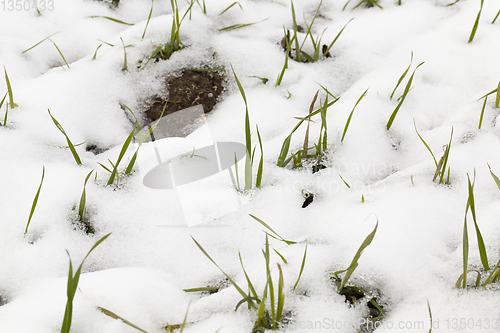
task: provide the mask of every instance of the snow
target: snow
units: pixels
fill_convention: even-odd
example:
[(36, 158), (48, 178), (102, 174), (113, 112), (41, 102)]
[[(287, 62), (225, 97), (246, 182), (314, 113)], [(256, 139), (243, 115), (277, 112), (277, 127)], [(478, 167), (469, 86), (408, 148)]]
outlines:
[[(499, 50), (500, 22), (490, 24), (500, 8), (500, 1), (485, 1), (474, 42), (467, 44), (481, 1), (463, 0), (449, 7), (446, 0), (403, 0), (400, 7), (395, 0), (379, 0), (384, 9), (346, 6), (344, 1), (324, 2), (312, 29), (315, 37), (325, 30), (321, 43), (330, 43), (344, 25), (353, 18), (331, 50), (332, 57), (308, 64), (290, 60), (281, 86), (274, 86), (286, 58), (280, 46), (284, 26), (293, 30), (290, 4), (287, 0), (263, 1), (242, 0), (222, 15), (218, 15), (233, 2), (206, 0), (207, 16), (196, 2), (181, 26), (180, 38), (188, 46), (168, 59), (139, 69), (156, 47), (169, 39), (172, 15), (169, 1), (156, 2), (144, 40), (143, 35), (152, 2), (144, 0), (122, 1), (116, 10), (99, 1), (55, 0), (52, 10), (9, 10), (8, 0), (0, 13), (0, 65), (6, 68), (18, 107), (9, 110), (7, 126), (0, 128), (0, 297), (7, 303), (0, 306), (0, 332), (59, 332), (65, 310), (69, 251), (75, 268), (101, 236), (113, 233), (86, 258), (75, 301), (71, 332), (134, 332), (138, 331), (99, 312), (98, 307), (106, 308), (149, 332), (161, 332), (166, 325), (181, 324), (188, 310), (186, 332), (251, 332), (257, 315), (244, 305), (233, 311), (241, 297), (232, 285), (212, 295), (182, 291), (224, 281), (225, 275), (203, 254), (191, 238), (196, 239), (219, 266), (245, 290), (246, 282), (237, 253), (241, 253), (245, 268), (261, 297), (266, 283), (265, 263), (261, 250), (265, 245), (265, 228), (248, 214), (261, 218), (284, 238), (298, 243), (289, 245), (269, 237), (270, 246), (287, 259), (287, 265), (271, 250), (272, 279), (278, 283), (277, 262), (282, 266), (286, 294), (284, 310), (292, 320), (281, 329), (286, 332), (334, 331), (349, 332), (366, 316), (366, 306), (350, 307), (329, 280), (329, 273), (347, 268), (357, 250), (378, 220), (378, 229), (372, 244), (366, 248), (350, 281), (378, 292), (388, 314), (376, 332), (429, 330), (428, 300), (435, 323), (433, 332), (498, 332), (500, 321), (498, 285), (465, 291), (453, 288), (462, 271), (462, 232), (468, 193), (467, 173), (473, 180), (477, 220), (485, 242), (490, 266), (494, 266), (500, 257), (499, 235), (500, 193), (487, 167), (500, 174), (500, 142), (494, 94), (488, 97), (481, 130), (478, 125), (483, 101), (477, 99), (496, 88), (500, 74)], [(225, 67), (227, 78), (226, 91), (205, 125), (186, 138), (168, 138), (142, 145), (133, 175), (107, 187), (108, 174), (98, 163), (110, 166), (108, 159), (115, 163), (125, 140), (134, 127), (133, 118), (120, 107), (120, 102), (135, 111), (142, 126), (147, 122), (140, 109), (165, 88), (162, 77), (186, 68)], [(258, 146), (256, 124), (265, 147), (262, 187), (243, 195), (235, 192), (227, 172), (179, 187), (177, 191), (148, 189), (141, 180), (156, 163), (155, 144), (163, 161), (218, 141), (245, 143), (245, 106), (231, 71), (231, 65), (246, 91), (253, 143)], [(310, 168), (290, 169), (275, 166), (284, 140), (307, 110), (320, 84), (341, 99), (327, 110), (328, 138), (327, 168), (312, 175)], [(432, 182), (435, 164), (414, 130), (414, 123), (439, 160), (454, 128), (449, 162), (451, 169), (450, 186)], [(95, 169), (86, 187), (87, 213), (96, 233), (89, 236), (73, 224), (86, 176)], [(320, 1), (294, 1), (298, 24), (310, 23)], [(469, 212), (469, 268), (482, 268), (472, 219)], [(416, 65), (426, 62), (416, 70), (412, 87), (389, 131), (385, 126)], [(64, 137), (49, 117), (48, 108), (62, 126), (76, 147), (84, 165), (76, 165)], [(46, 175), (27, 236), (23, 234), (44, 167)], [(302, 147), (306, 123), (293, 134), (290, 151), (294, 153)], [(367, 94), (355, 109), (344, 143), (340, 143), (346, 121), (360, 95), (368, 88)], [(310, 143), (317, 142), (321, 121), (318, 115), (310, 125)], [(389, 97), (413, 54), (412, 66), (391, 101)], [(306, 264), (295, 293), (291, 291), (299, 273), (307, 242)], [(25, 53), (21, 52), (50, 36), (69, 64), (69, 69), (49, 39)], [(302, 189), (315, 194), (313, 203), (303, 209)], [(218, 30), (236, 23), (259, 23), (224, 33)], [(124, 169), (138, 146), (133, 142), (119, 167)], [(107, 150), (98, 156), (84, 150), (91, 143)], [(134, 25), (130, 26), (91, 16), (109, 16)], [(126, 47), (128, 71), (123, 71), (124, 51), (121, 38)], [(239, 164), (239, 179), (243, 182), (244, 158)], [(315, 110), (327, 96), (321, 89)], [(181, 15), (190, 4), (179, 0)], [(0, 95), (8, 91), (1, 78)], [(309, 39), (303, 50), (313, 52)], [(260, 156), (257, 147), (254, 177)], [(270, 79), (267, 85), (253, 76)]]

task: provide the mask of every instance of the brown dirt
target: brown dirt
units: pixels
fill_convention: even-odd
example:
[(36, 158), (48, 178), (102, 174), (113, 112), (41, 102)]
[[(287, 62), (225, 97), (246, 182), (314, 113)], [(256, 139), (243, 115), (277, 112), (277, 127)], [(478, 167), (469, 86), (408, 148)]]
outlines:
[(163, 115), (164, 116), (171, 114), (179, 110), (187, 108), (199, 104), (203, 105), (205, 114), (212, 111), (217, 102), (219, 95), (224, 91), (223, 84), (224, 76), (214, 71), (188, 69), (183, 71), (181, 75), (177, 77), (170, 77), (166, 79), (167, 85), (168, 96), (166, 100), (158, 99), (145, 111), (146, 116), (152, 121), (159, 119), (166, 101), (167, 105)]

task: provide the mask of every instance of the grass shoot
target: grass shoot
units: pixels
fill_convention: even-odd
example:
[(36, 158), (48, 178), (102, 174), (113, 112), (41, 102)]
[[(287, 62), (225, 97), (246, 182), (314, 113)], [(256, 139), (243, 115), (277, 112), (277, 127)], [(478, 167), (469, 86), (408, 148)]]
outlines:
[(152, 3), (148, 18), (147, 20), (143, 34), (141, 38), (144, 39), (149, 24), (153, 11), (154, 4), (154, 0), (152, 0)]
[(408, 81), (400, 101), (388, 120), (387, 126), (387, 130), (389, 130), (392, 125), (397, 114), (403, 103), (409, 92), (410, 91), (412, 82), (416, 71), (420, 66), (424, 64), (424, 62), (423, 62), (418, 65), (417, 66), (410, 77)]
[(343, 141), (345, 136), (351, 121), (354, 111), (356, 107), (365, 96), (368, 90), (367, 88), (357, 101), (354, 106), (346, 122), (341, 140), (342, 143)]
[(472, 42), (474, 38), (478, 27), (481, 14), (483, 8), (484, 0), (481, 0), (480, 8), (478, 13), (469, 38), (468, 43), (470, 43)]
[(18, 105), (14, 103), (13, 93), (10, 81), (5, 67), (4, 65), (4, 70), (6, 83), (7, 89), (8, 90), (9, 102), (10, 108), (12, 109), (18, 106)]
[[(446, 170), (446, 167), (448, 162), (449, 154), (451, 147), (452, 140), (453, 134), (453, 126), (452, 128), (449, 142), (447, 145), (443, 146), (444, 153), (437, 164), (436, 172), (435, 173), (433, 179), (434, 182), (440, 174), (439, 184), (442, 184)], [(446, 184), (449, 184), (449, 173), (448, 175), (448, 179), (446, 180)]]
[(378, 220), (374, 229), (365, 239), (359, 248), (354, 257), (351, 263), (347, 269), (334, 272), (334, 275), (337, 276), (342, 273), (346, 273), (343, 278), (341, 284), (339, 285), (338, 292), (340, 292), (344, 287), (350, 278), (352, 274), (357, 267), (358, 265), (358, 261), (360, 258), (364, 249), (371, 244), (372, 241), (376, 233), (378, 226)]
[[(4, 121), (2, 124), (0, 121), (0, 126), (5, 126), (7, 125), (8, 111), (8, 103), (6, 103), (6, 110), (4, 116)], [(0, 103), (0, 110), (5, 100), (5, 99), (7, 95), (7, 93), (6, 93)]]
[(120, 37), (121, 42), (122, 42), (124, 53), (124, 64), (122, 70), (122, 71), (126, 71), (128, 70), (127, 59), (126, 48), (122, 38)]
[(45, 172), (45, 167), (43, 166), (42, 176), (40, 184), (33, 201), (31, 210), (29, 216), (27, 224), (25, 229), (24, 236), (26, 236), (27, 235), (29, 226), (36, 207), (42, 186), (44, 178)]
[(429, 146), (425, 141), (421, 135), (419, 133), (416, 126), (415, 119), (413, 119), (414, 125), (415, 130), (418, 136), (424, 145), (430, 153), (432, 157), (436, 167), (437, 170), (438, 168), (438, 163), (432, 151)]
[(96, 308), (103, 313), (105, 315), (111, 318), (122, 321), (125, 324), (139, 331), (144, 333), (148, 333), (148, 332), (140, 328), (134, 324), (118, 315), (111, 311), (101, 307)]
[(413, 52), (412, 50), (411, 55), (410, 63), (406, 69), (403, 73), (398, 80), (398, 81), (395, 87), (390, 96), (391, 101), (393, 97), (395, 92), (404, 78), (407, 74), (410, 68), (413, 60)]
[(219, 14), (219, 15), (223, 15), (223, 14), (234, 6), (237, 5), (239, 6), (242, 11), (243, 9), (243, 8), (239, 2), (234, 2), (230, 5), (220, 13)]
[(75, 147), (71, 141), (61, 125), (59, 123), (51, 114), (50, 110), (48, 110), (48, 112), (54, 123), (59, 130), (65, 137), (67, 141), (69, 149), (70, 149), (75, 160), (78, 165), (82, 165), (81, 159), (76, 151)]
[(288, 240), (286, 240), (274, 231), (269, 225), (259, 218), (251, 214), (249, 214), (250, 216), (262, 225), (269, 230), (272, 234), (268, 234), (267, 232), (265, 233), (272, 237), (289, 245), (295, 244), (296, 242)]
[(66, 249), (69, 259), (69, 269), (67, 287), (67, 301), (63, 321), (61, 329), (61, 333), (70, 333), (71, 326), (72, 322), (73, 312), (73, 301), (77, 290), (82, 268), (85, 261), (92, 251), (99, 245), (107, 238), (112, 234), (110, 233), (98, 240), (83, 259), (80, 265), (75, 273), (73, 275), (73, 267), (70, 255)]

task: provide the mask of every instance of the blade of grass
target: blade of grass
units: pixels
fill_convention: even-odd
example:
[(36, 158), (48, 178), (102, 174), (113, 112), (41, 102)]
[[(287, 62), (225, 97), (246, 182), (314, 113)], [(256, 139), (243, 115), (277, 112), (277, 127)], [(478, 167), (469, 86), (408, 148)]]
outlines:
[(284, 286), (284, 282), (283, 273), (280, 265), (279, 263), (277, 264), (279, 272), (278, 289), (278, 296), (276, 313), (276, 317), (274, 325), (276, 329), (278, 328), (277, 324), (281, 319), (282, 317), (285, 300)]
[(60, 32), (55, 32), (57, 33), (54, 33), (43, 39), (42, 40), (31, 47), (23, 51), (22, 54), (23, 54), (29, 51), (39, 45), (46, 40), (58, 33)]
[(489, 164), (488, 165), (490, 173), (496, 184), (500, 191), (500, 179), (493, 173)]
[(354, 106), (346, 122), (341, 140), (342, 143), (344, 139), (344, 138), (352, 118), (354, 111), (356, 107), (365, 96), (368, 90), (367, 88), (357, 101)]
[[(0, 123), (0, 126), (6, 126), (7, 122), (8, 112), (8, 102), (6, 105), (6, 111), (4, 117), (4, 124)], [(1, 102), (0, 103), (0, 110), (1, 108), (2, 107), (8, 93), (6, 93), (3, 98)]]
[(499, 16), (500, 14), (500, 10), (499, 10), (496, 15), (491, 24), (494, 24)]
[(288, 264), (288, 263), (285, 257), (275, 249), (273, 249), (278, 256), (280, 257), (284, 264)]
[(4, 70), (6, 83), (7, 89), (8, 91), (10, 108), (12, 109), (16, 107), (17, 106), (14, 102), (13, 95), (13, 93), (10, 81), (5, 67), (4, 65)]
[[(191, 235), (191, 237), (198, 247), (207, 258), (221, 271), (236, 289), (240, 294), (240, 295), (246, 299), (247, 295), (230, 276), (223, 271), (218, 265), (210, 256), (198, 242)], [(248, 303), (252, 305), (252, 307), (255, 307), (254, 303)]]
[(47, 38), (48, 40), (52, 42), (55, 47), (63, 60), (68, 68), (70, 68), (70, 67), (64, 56), (62, 52), (59, 48), (56, 43), (49, 38)]
[(431, 309), (429, 301), (427, 300), (428, 309), (429, 313), (430, 321), (430, 326), (429, 333), (432, 333), (433, 322)]
[(123, 145), (118, 158), (115, 164), (114, 164), (112, 172), (109, 179), (108, 180), (107, 185), (110, 185), (114, 183), (115, 177), (117, 177), (118, 170), (118, 166), (122, 159), (129, 146), (134, 134), (136, 130), (135, 126), (125, 141)]
[(108, 316), (114, 319), (122, 321), (125, 324), (139, 331), (146, 333), (148, 333), (148, 332), (140, 328), (129, 321), (111, 311), (101, 307), (97, 307), (97, 309), (107, 316)]
[(416, 71), (420, 66), (424, 64), (424, 62), (422, 62), (416, 67), (411, 76), (406, 86), (403, 94), (401, 99), (396, 108), (391, 115), (387, 124), (387, 130), (389, 130), (395, 118), (405, 99), (410, 90), (413, 79)]
[(230, 5), (219, 14), (220, 15), (224, 14), (227, 11), (234, 6), (237, 5), (239, 6), (242, 11), (243, 9), (240, 3), (238, 2), (234, 2)]
[(308, 244), (306, 243), (304, 254), (301, 266), (297, 280), (294, 285), (292, 289), (292, 292), (294, 292), (299, 282), (305, 266), (307, 252), (307, 248)]
[(97, 55), (97, 53), (99, 49), (103, 44), (100, 44), (96, 49), (96, 50), (92, 59), (93, 60), (95, 60)]
[(286, 69), (288, 69), (288, 60), (290, 56), (291, 45), (296, 38), (296, 36), (293, 36), (291, 40), (288, 40), (287, 33), (285, 29), (285, 37), (286, 43), (285, 62), (281, 72), (278, 77), (276, 82), (275, 87), (279, 86), (281, 83), (283, 79)]
[(63, 128), (59, 123), (52, 115), (49, 109), (48, 112), (53, 121), (56, 126), (65, 137), (67, 141), (69, 148), (75, 160), (78, 165), (82, 165), (81, 159), (80, 158), (73, 144), (66, 133)]
[(261, 186), (263, 171), (263, 151), (262, 142), (259, 130), (258, 131), (258, 126), (256, 126), (260, 150), (261, 155), (257, 172), (256, 181), (256, 187), (258, 188), (262, 187)]
[(436, 168), (439, 169), (437, 160), (436, 159), (432, 151), (421, 135), (419, 133), (416, 126), (415, 120), (413, 117), (414, 127), (416, 132), (418, 136), (424, 145), (430, 153), (434, 161)]
[(445, 173), (448, 160), (451, 147), (452, 140), (453, 134), (453, 126), (452, 128), (449, 144), (447, 145), (446, 152), (445, 152), (443, 165), (441, 170), (441, 174), (439, 183), (441, 184), (443, 181), (443, 180)]
[(486, 97), (492, 94), (497, 93), (498, 93), (498, 89), (499, 88), (495, 89), (481, 97), (481, 98), (478, 99), (478, 101), (481, 100), (481, 99)]
[(135, 24), (125, 22), (111, 17), (105, 16), (93, 15), (95, 16), (88, 16), (88, 18), (103, 18), (114, 22), (117, 23), (125, 25), (133, 26)]
[(144, 39), (146, 32), (147, 29), (152, 15), (154, 4), (154, 0), (152, 0), (152, 3), (148, 18), (146, 24), (143, 34), (141, 38)]
[(262, 220), (255, 216), (251, 214), (249, 214), (250, 216), (258, 222), (265, 227), (270, 231), (277, 237), (275, 238), (284, 242), (288, 245), (291, 245), (297, 243), (295, 242), (286, 240), (280, 236), (266, 223)]
[(409, 66), (407, 68), (400, 77), (395, 87), (390, 96), (391, 101), (393, 97), (395, 92), (400, 84), (401, 83), (411, 67), (411, 66), (413, 59), (413, 50), (411, 53), (411, 57)]
[(297, 39), (298, 26), (296, 20), (296, 16), (294, 7), (293, 0), (291, 0), (291, 5), (293, 24), (294, 38), (291, 39), (295, 39), (295, 47), (296, 55), (294, 60), (298, 62), (302, 61), (301, 60), (301, 50), (299, 46), (298, 37)]
[(479, 122), (478, 129), (481, 129), (484, 113), (487, 101), (487, 97), (484, 98), (484, 102), (483, 104)]
[(266, 238), (265, 249), (263, 252), (266, 264), (266, 270), (267, 282), (266, 284), (268, 287), (270, 299), (272, 326), (275, 329), (276, 322), (275, 299), (274, 287), (271, 274), (270, 263), (270, 252), (269, 247), (268, 236), (266, 233)]
[(344, 179), (339, 172), (339, 176), (346, 186), (348, 188), (350, 188), (350, 186)]
[(79, 213), (79, 218), (80, 222), (84, 222), (85, 221), (86, 209), (85, 207), (86, 203), (86, 186), (87, 182), (94, 170), (92, 170), (86, 177), (82, 194), (80, 199), (79, 208), (78, 215)]
[(468, 205), (471, 211), (474, 223), (478, 244), (479, 251), (482, 264), (485, 270), (487, 271), (490, 269), (488, 263), (487, 254), (483, 238), (479, 229), (476, 218), (475, 205), (473, 190), (473, 186), (470, 181), (469, 174), (468, 177), (468, 193), (469, 191)]
[(122, 71), (126, 71), (128, 70), (127, 59), (126, 48), (124, 43), (122, 37), (120, 37), (121, 42), (122, 42), (124, 53), (124, 65), (122, 69)]
[(226, 27), (219, 29), (219, 31), (229, 31), (239, 29), (245, 27), (254, 25), (265, 21), (269, 19), (267, 18), (265, 19), (257, 22), (241, 24), (236, 24)]
[(330, 50), (338, 39), (343, 32), (344, 30), (347, 26), (354, 18), (352, 18), (352, 19), (348, 21), (336, 36), (329, 46), (323, 51), (323, 56), (327, 56), (326, 55)]
[(378, 226), (378, 220), (374, 229), (365, 239), (356, 253), (351, 263), (347, 269), (335, 272), (334, 275), (337, 275), (341, 273), (346, 272), (346, 273), (338, 289), (339, 293), (341, 289), (343, 289), (345, 285), (348, 281), (350, 277), (358, 265), (358, 261), (361, 256), (363, 251), (366, 247), (370, 245), (376, 233)]
[(483, 8), (484, 0), (481, 0), (480, 8), (478, 13), (469, 38), (468, 43), (470, 43), (472, 42), (474, 38), (478, 27), (481, 14)]
[[(307, 122), (307, 126), (304, 140), (303, 147), (303, 151), (302, 156), (304, 159), (307, 155), (307, 151), (309, 147), (308, 138), (309, 140), (310, 117)], [(310, 105), (309, 112), (310, 115), (313, 111), (315, 102), (316, 102), (319, 92), (319, 90), (318, 90), (315, 95)]]
[(41, 190), (44, 178), (45, 172), (45, 167), (43, 166), (42, 176), (40, 184), (33, 201), (31, 210), (29, 216), (27, 224), (25, 229), (24, 236), (26, 236), (31, 220), (37, 204), (38, 202), (39, 195)]
[(73, 301), (77, 290), (82, 268), (85, 261), (92, 251), (108, 237), (112, 234), (109, 233), (96, 242), (94, 245), (83, 259), (79, 267), (73, 276), (73, 268), (71, 258), (68, 251), (66, 249), (69, 259), (69, 270), (67, 288), (67, 300), (65, 312), (63, 321), (61, 329), (61, 333), (70, 333), (73, 311)]
[(496, 91), (497, 92), (496, 97), (495, 106), (497, 109), (500, 105), (500, 80)]
[[(257, 294), (255, 289), (244, 267), (240, 251), (239, 254), (239, 258), (241, 265), (243, 271), (245, 275), (249, 289), (255, 299), (256, 298), (260, 303), (260, 301)], [(249, 307), (250, 309), (250, 305), (249, 303)]]

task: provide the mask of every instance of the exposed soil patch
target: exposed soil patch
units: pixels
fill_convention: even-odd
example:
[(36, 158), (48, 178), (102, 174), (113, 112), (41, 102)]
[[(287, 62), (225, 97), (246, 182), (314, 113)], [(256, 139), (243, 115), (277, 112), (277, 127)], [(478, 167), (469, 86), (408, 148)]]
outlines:
[(166, 102), (167, 104), (163, 116), (169, 115), (177, 111), (200, 104), (203, 105), (205, 114), (212, 111), (217, 102), (219, 95), (224, 91), (223, 84), (224, 76), (216, 72), (203, 69), (188, 69), (183, 71), (181, 75), (176, 77), (167, 78), (167, 82), (168, 96), (166, 100), (158, 99), (145, 111), (146, 116), (152, 121), (159, 119)]

